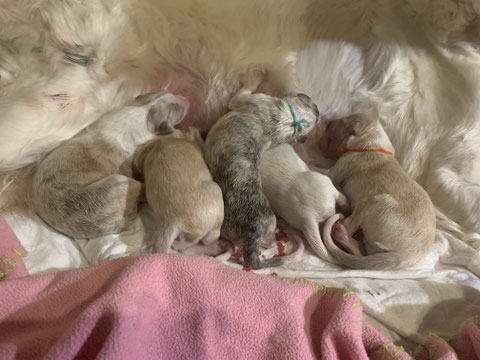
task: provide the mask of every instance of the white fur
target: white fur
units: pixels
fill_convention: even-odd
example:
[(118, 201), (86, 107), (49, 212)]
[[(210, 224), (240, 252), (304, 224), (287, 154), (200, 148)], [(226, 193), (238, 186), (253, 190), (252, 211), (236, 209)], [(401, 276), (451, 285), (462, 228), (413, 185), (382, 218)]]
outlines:
[(333, 263), (337, 262), (328, 252), (323, 243), (320, 233), (319, 226), (329, 217), (335, 214), (337, 200), (340, 205), (349, 205), (346, 197), (337, 190), (328, 176), (309, 170), (308, 166), (301, 160), (290, 145), (286, 144), (266, 151), (262, 156), (260, 170), (263, 192), (267, 197), (275, 214), (281, 217), (290, 225), (302, 231), (310, 245), (318, 256)]
[[(406, 171), (424, 186), (444, 213), (468, 231), (480, 231), (478, 216), (480, 212), (480, 79), (479, 24), (480, 4), (475, 0), (410, 0), (308, 1), (280, 2), (273, 0), (185, 0), (178, 2), (167, 0), (95, 0), (77, 1), (37, 0), (3, 0), (0, 12), (0, 170), (8, 171), (28, 164), (93, 121), (99, 114), (146, 90), (156, 90), (166, 87), (189, 98), (198, 125), (207, 127), (226, 110), (228, 99), (239, 88), (241, 75), (256, 68), (267, 69), (269, 79), (262, 86), (264, 91), (280, 95), (299, 90), (311, 95), (325, 116), (334, 118), (350, 114), (357, 99), (366, 100), (378, 108), (384, 127), (397, 151), (396, 155)], [(63, 51), (90, 54), (93, 60), (86, 68), (67, 61)], [(54, 99), (50, 95), (66, 93), (65, 99)], [(185, 127), (195, 119), (191, 116), (186, 121)]]

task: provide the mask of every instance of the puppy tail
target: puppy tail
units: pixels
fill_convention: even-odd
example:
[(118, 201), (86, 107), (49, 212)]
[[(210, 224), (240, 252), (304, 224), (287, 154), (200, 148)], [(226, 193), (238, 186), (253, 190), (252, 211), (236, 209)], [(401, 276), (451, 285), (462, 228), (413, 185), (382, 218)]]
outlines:
[(261, 242), (256, 236), (252, 237), (247, 237), (247, 241), (244, 242), (244, 259), (247, 266), (253, 269), (260, 269), (270, 267), (275, 267), (297, 262), (300, 260), (304, 252), (304, 243), (302, 239), (297, 235), (293, 235), (298, 245), (297, 249), (291, 254), (286, 256), (276, 257), (268, 259), (262, 261), (259, 256)]
[(316, 255), (325, 260), (338, 265), (338, 261), (330, 255), (325, 246), (322, 240), (320, 233), (319, 224), (313, 219), (306, 224), (306, 225), (303, 233), (308, 243)]
[(420, 259), (423, 254), (422, 252), (417, 252), (413, 249), (404, 249), (362, 256), (354, 255), (348, 253), (339, 248), (334, 242), (331, 235), (333, 225), (339, 220), (344, 218), (342, 214), (336, 214), (332, 216), (325, 222), (323, 232), (323, 238), (328, 251), (342, 264), (350, 268), (356, 269), (379, 270), (390, 270), (403, 269), (416, 263)]
[(297, 248), (292, 254), (285, 256), (279, 257), (280, 260), (282, 265), (284, 265), (294, 263), (300, 261), (305, 249), (304, 243), (301, 237), (295, 234), (293, 234), (293, 238), (296, 240), (297, 244)]

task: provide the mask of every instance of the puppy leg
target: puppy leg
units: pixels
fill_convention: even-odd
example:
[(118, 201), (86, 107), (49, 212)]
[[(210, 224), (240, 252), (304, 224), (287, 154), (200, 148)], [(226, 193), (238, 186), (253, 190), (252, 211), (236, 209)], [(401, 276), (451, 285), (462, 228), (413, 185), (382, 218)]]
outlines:
[(218, 240), (207, 245), (201, 244), (196, 244), (182, 250), (181, 253), (185, 255), (198, 255), (217, 256), (223, 254), (228, 250), (229, 246), (229, 242), (222, 240)]
[(220, 229), (216, 229), (212, 230), (204, 236), (201, 240), (201, 241), (204, 245), (208, 245), (213, 243), (217, 241), (219, 239), (220, 235)]
[(329, 254), (322, 241), (321, 235), (320, 234), (319, 223), (312, 218), (308, 218), (310, 219), (306, 220), (302, 228), (304, 236), (312, 249), (319, 257), (328, 261), (336, 262)]
[(266, 74), (267, 75), (265, 71), (260, 69), (254, 69), (246, 74), (241, 80), (244, 89), (249, 90), (251, 94), (252, 93), (256, 91), (262, 82), (266, 78)]
[(114, 183), (118, 184), (122, 186), (125, 198), (125, 206), (123, 216), (125, 220), (125, 227), (135, 220), (137, 216), (138, 210), (138, 203), (142, 201), (146, 201), (145, 196), (145, 191), (144, 184), (131, 178), (122, 175), (116, 174), (108, 177), (104, 179), (107, 183)]
[[(92, 234), (84, 233), (83, 237), (90, 238), (120, 232), (126, 228), (137, 217), (138, 204), (139, 200), (144, 198), (144, 185), (133, 179), (119, 174), (115, 174), (104, 178), (87, 186), (77, 200), (85, 202), (76, 206), (86, 209), (83, 213), (84, 217), (78, 219), (91, 223), (91, 225), (86, 227), (92, 229)], [(85, 226), (79, 226), (81, 230)], [(75, 234), (79, 237), (83, 234)]]
[[(154, 249), (153, 249), (155, 253), (168, 253), (172, 246), (172, 245), (177, 237), (179, 232), (177, 228), (173, 226), (167, 226), (163, 223), (157, 221), (157, 226), (161, 228), (154, 232), (153, 236), (154, 240)], [(166, 226), (162, 228), (161, 226)]]
[(190, 141), (191, 141), (200, 147), (200, 148), (203, 152), (204, 145), (204, 141), (198, 129), (194, 127), (189, 127), (184, 133), (185, 137)]
[(244, 104), (249, 102), (253, 97), (258, 99), (258, 96), (265, 96), (261, 94), (257, 94), (253, 95), (252, 94), (258, 87), (263, 80), (265, 76), (262, 72), (258, 71), (254, 71), (244, 79), (242, 88), (232, 97), (229, 103), (229, 109), (234, 110), (239, 108), (243, 106)]

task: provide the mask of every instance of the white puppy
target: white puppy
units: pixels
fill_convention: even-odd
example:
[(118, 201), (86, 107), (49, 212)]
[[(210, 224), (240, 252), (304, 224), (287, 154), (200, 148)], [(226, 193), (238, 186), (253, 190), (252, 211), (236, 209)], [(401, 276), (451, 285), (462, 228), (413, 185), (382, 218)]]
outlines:
[[(174, 245), (175, 250), (186, 250), (183, 252), (203, 252), (210, 255), (217, 255), (223, 248), (216, 243), (219, 238), (224, 216), (224, 207), (221, 189), (213, 180), (209, 170), (204, 161), (200, 136), (192, 130), (185, 134), (179, 131), (169, 136), (155, 139), (144, 145), (134, 157), (134, 170), (144, 177), (147, 202), (154, 211), (156, 222), (156, 230), (154, 236), (154, 252), (166, 253)], [(203, 244), (206, 248), (198, 247), (199, 243)]]
[(321, 258), (332, 262), (336, 262), (327, 251), (321, 239), (319, 227), (326, 219), (334, 214), (337, 206), (340, 211), (348, 211), (349, 207), (347, 198), (337, 190), (330, 179), (326, 176), (310, 170), (303, 160), (299, 157), (290, 145), (286, 144), (269, 150), (264, 153), (261, 159), (260, 171), (263, 191), (268, 199), (275, 214), (281, 217), (290, 225), (302, 231), (313, 250)]

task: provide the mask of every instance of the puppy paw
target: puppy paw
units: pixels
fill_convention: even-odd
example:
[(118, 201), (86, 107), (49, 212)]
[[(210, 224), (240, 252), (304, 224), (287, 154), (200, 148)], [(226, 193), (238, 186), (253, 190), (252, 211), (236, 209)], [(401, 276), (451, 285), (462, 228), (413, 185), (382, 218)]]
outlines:
[(344, 243), (348, 242), (348, 237), (349, 239), (348, 233), (345, 227), (341, 224), (337, 222), (332, 227), (332, 238), (336, 241), (340, 243)]
[(242, 88), (243, 88), (250, 91), (252, 93), (256, 91), (262, 82), (266, 79), (267, 75), (267, 71), (264, 69), (259, 68), (255, 68), (243, 76), (242, 75), (241, 80)]
[(198, 144), (198, 145), (202, 145), (204, 144), (204, 140), (198, 128), (192, 127), (188, 127), (184, 132), (185, 137), (190, 141), (191, 141)]
[(105, 262), (129, 256), (131, 255), (127, 253), (120, 253), (118, 254), (113, 254), (108, 256), (102, 261), (100, 262)]
[(264, 239), (262, 239), (261, 244), (262, 247), (266, 249), (268, 249), (272, 248), (276, 246), (277, 242), (275, 234), (270, 234), (272, 235), (268, 236)]
[(366, 255), (365, 247), (363, 243), (350, 237), (344, 225), (339, 223), (335, 223), (332, 228), (332, 239), (338, 244), (346, 251), (353, 255), (362, 256)]
[(225, 240), (219, 240), (209, 245), (206, 245), (207, 251), (210, 252), (211, 256), (217, 256), (226, 252), (231, 246), (230, 242)]

